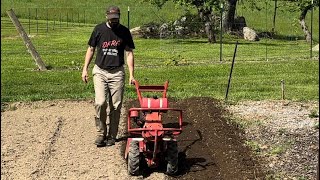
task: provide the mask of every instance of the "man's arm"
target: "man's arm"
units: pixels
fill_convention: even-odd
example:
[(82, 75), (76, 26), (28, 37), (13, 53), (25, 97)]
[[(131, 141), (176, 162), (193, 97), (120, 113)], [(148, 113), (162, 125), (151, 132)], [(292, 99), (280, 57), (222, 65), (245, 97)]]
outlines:
[(134, 56), (133, 49), (127, 48), (126, 50), (127, 60), (127, 64), (129, 72), (129, 84), (133, 84), (134, 82)]
[(88, 81), (88, 77), (89, 79), (88, 72), (89, 65), (93, 57), (95, 51), (95, 47), (89, 46), (86, 53), (85, 58), (85, 60), (82, 73), (82, 79), (86, 84)]

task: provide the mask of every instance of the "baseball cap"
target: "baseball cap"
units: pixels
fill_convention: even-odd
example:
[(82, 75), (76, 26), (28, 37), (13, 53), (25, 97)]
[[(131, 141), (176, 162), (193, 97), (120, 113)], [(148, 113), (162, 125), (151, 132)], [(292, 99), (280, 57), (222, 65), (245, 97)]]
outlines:
[(109, 19), (116, 19), (114, 18), (119, 19), (120, 17), (120, 8), (116, 6), (109, 6), (106, 11), (107, 17)]

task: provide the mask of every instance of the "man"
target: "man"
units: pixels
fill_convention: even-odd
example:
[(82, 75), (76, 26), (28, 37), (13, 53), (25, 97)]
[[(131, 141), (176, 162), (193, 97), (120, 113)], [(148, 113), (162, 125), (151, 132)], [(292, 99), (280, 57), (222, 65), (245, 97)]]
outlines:
[[(95, 94), (95, 109), (96, 113), (95, 122), (97, 130), (97, 135), (95, 143), (98, 147), (108, 145), (106, 146), (111, 146), (115, 144), (120, 117), (120, 112), (122, 105), (125, 82), (124, 57), (124, 51), (126, 51), (126, 56), (129, 75), (129, 84), (134, 83), (134, 58), (133, 49), (135, 48), (131, 33), (128, 28), (120, 24), (120, 9), (116, 6), (111, 6), (107, 8), (106, 15), (107, 21), (103, 23), (96, 25), (88, 42), (89, 46), (86, 53), (84, 65), (82, 73), (82, 79), (86, 84), (89, 78), (88, 73), (88, 68), (96, 49), (97, 49), (95, 64), (92, 71)], [(109, 121), (108, 128), (106, 121), (107, 117)]]

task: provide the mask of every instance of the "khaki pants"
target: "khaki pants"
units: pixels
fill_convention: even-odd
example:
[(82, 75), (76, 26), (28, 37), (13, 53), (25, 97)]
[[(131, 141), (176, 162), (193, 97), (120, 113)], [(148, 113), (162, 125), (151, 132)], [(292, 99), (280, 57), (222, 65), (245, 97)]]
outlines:
[(112, 70), (108, 70), (102, 69), (95, 65), (92, 72), (93, 74), (93, 78), (95, 94), (95, 110), (96, 112), (95, 123), (97, 130), (97, 135), (107, 136), (112, 138), (116, 138), (118, 131), (118, 127), (119, 123), (122, 104), (123, 99), (125, 75), (124, 66)]

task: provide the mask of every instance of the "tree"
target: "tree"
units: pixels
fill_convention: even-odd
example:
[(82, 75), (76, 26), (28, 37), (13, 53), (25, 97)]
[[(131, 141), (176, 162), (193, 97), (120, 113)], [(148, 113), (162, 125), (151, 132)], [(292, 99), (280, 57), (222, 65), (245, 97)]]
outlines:
[(311, 36), (311, 34), (309, 30), (307, 25), (306, 24), (305, 19), (308, 11), (309, 11), (316, 6), (320, 7), (319, 6), (319, 2), (320, 1), (316, 0), (312, 3), (308, 1), (304, 0), (299, 0), (297, 3), (300, 11), (299, 22), (303, 31), (305, 35), (305, 37), (307, 42), (311, 42), (312, 41)]
[[(311, 41), (311, 34), (305, 20), (308, 12), (309, 11), (316, 7), (319, 7), (319, 0), (286, 0), (289, 2), (291, 2), (290, 9), (293, 11), (297, 11), (300, 13), (298, 19), (305, 36), (306, 41), (309, 42)], [(311, 2), (313, 1), (313, 3)]]
[(226, 1), (224, 5), (223, 18), (223, 30), (224, 32), (228, 32), (232, 31), (232, 28), (234, 24), (234, 18), (236, 10), (237, 0), (226, 0)]
[(273, 35), (275, 32), (275, 28), (276, 16), (277, 8), (278, 8), (277, 4), (277, 0), (273, 0), (275, 1), (274, 6), (274, 10), (273, 19), (272, 28), (273, 29), (271, 30)]
[[(195, 7), (197, 10), (199, 16), (203, 23), (205, 28), (204, 29), (208, 37), (208, 43), (212, 43), (216, 42), (216, 37), (213, 31), (214, 21), (214, 10), (220, 10), (219, 8), (220, 0), (173, 0), (173, 2), (179, 5), (190, 7)], [(160, 8), (169, 0), (143, 0), (150, 2), (150, 3), (155, 5)]]

